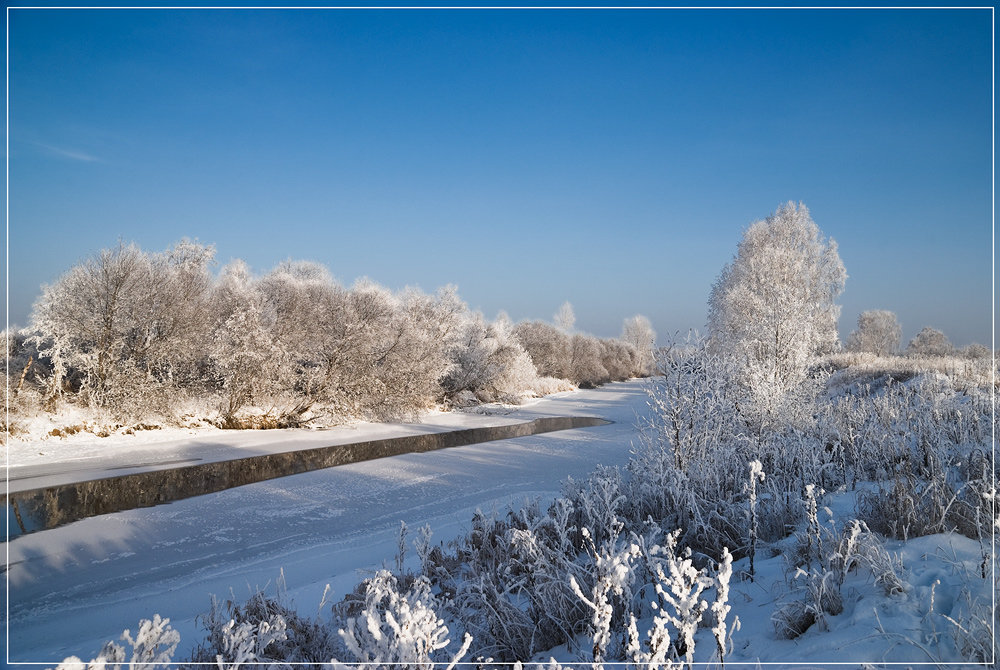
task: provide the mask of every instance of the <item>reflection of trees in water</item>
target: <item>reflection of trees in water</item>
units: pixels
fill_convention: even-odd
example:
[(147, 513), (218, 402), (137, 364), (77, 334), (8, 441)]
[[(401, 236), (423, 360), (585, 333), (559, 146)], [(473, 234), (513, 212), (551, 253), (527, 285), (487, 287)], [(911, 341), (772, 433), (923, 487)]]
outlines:
[(12, 536), (52, 528), (93, 516), (152, 506), (267, 480), (340, 465), (404, 454), (421, 452), (576, 428), (591, 427), (610, 423), (602, 419), (587, 417), (549, 417), (516, 424), (415, 435), (289, 452), (130, 474), (51, 487), (11, 493), (8, 500), (8, 514), (13, 511), (19, 530), (12, 529)]

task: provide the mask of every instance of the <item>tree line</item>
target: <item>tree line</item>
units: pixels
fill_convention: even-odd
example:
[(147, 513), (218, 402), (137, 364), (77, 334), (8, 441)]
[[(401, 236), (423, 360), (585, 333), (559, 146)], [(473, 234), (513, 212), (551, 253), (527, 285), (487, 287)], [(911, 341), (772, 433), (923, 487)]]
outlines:
[(317, 262), (285, 261), (266, 274), (256, 276), (242, 260), (235, 260), (213, 274), (215, 247), (184, 239), (164, 252), (150, 253), (125, 242), (87, 258), (43, 290), (33, 309), (29, 328), (7, 335), (13, 410), (29, 411), (32, 403), (52, 411), (65, 402), (97, 410), (120, 422), (209, 410), (224, 427), (300, 426), (318, 417), (384, 420), (410, 417), (436, 403), (517, 402), (523, 397), (651, 374), (655, 334), (645, 316), (626, 320), (621, 338), (600, 338), (573, 331), (572, 307), (567, 303), (557, 315), (558, 326), (538, 320), (515, 324), (503, 313), (491, 321), (464, 304), (453, 285), (429, 294), (411, 287), (395, 293), (365, 278), (343, 287)]

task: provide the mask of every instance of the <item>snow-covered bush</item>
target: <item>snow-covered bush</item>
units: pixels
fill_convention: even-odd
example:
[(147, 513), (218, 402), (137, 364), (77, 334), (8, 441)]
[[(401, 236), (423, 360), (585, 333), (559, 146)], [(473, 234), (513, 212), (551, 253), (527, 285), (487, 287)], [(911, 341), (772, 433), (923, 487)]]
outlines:
[(566, 379), (570, 379), (571, 375), (572, 351), (570, 337), (558, 328), (547, 323), (539, 321), (525, 321), (517, 324), (514, 329), (514, 333), (523, 347), (528, 353), (540, 376)]
[(52, 372), (46, 394), (51, 399), (64, 393), (66, 383), (90, 406), (106, 411), (112, 419), (140, 418), (140, 413), (167, 413), (167, 390), (197, 385), (204, 354), (201, 343), (205, 340), (206, 309), (211, 278), (208, 271), (215, 249), (185, 240), (163, 254), (147, 254), (134, 245), (119, 244), (115, 249), (105, 249), (71, 269), (52, 285), (45, 287), (32, 312), (32, 341)]
[(226, 428), (291, 427), (350, 419), (386, 420), (415, 418), (420, 412), (463, 395), (485, 401), (519, 402), (522, 398), (624, 379), (635, 373), (638, 353), (631, 344), (572, 332), (574, 318), (568, 302), (557, 314), (561, 327), (531, 322), (514, 326), (502, 312), (492, 324), (471, 313), (450, 285), (430, 295), (412, 287), (394, 293), (364, 278), (347, 289), (334, 280), (328, 269), (318, 263), (288, 260), (259, 276), (237, 259), (212, 276), (215, 248), (184, 240), (161, 253), (149, 253), (125, 242), (85, 260), (42, 291), (24, 338), (11, 337), (12, 403), (15, 420), (42, 407), (55, 412), (57, 404), (70, 402), (101, 435), (144, 421), (179, 422), (192, 416)]
[(530, 391), (537, 378), (537, 373), (530, 357), (513, 334), (513, 326), (505, 314), (501, 313), (493, 323), (487, 323), (479, 312), (465, 318), (450, 354), (452, 365), (441, 381), (441, 385), (446, 394), (454, 395), (464, 391), (471, 391), (479, 400), (486, 401), (518, 402), (524, 393)]
[(470, 533), (458, 543), (458, 551), (464, 574), (457, 587), (456, 606), (464, 613), (476, 642), (473, 654), (510, 661), (529, 657), (533, 654), (572, 640), (585, 624), (587, 611), (570, 586), (570, 576), (590, 588), (588, 567), (575, 560), (580, 549), (574, 543), (573, 508), (567, 500), (558, 498), (544, 515), (533, 505), (510, 511), (505, 519), (489, 518), (477, 512)]
[(213, 595), (209, 612), (198, 618), (206, 636), (193, 650), (190, 659), (192, 663), (210, 663), (232, 668), (248, 664), (324, 663), (344, 649), (329, 623), (317, 617), (307, 618), (299, 614), (283, 593), (283, 576), (274, 595), (268, 595), (258, 589), (243, 605), (229, 598), (222, 605)]
[[(590, 625), (590, 634), (592, 649), (588, 660), (599, 666), (606, 660), (619, 656), (625, 650), (612, 647), (612, 630), (621, 630), (632, 595), (633, 561), (639, 554), (639, 547), (635, 544), (629, 544), (619, 550), (607, 545), (599, 551), (591, 540), (590, 544), (593, 560), (593, 585), (589, 594), (585, 595), (574, 577), (570, 575), (570, 585), (574, 592), (593, 613)], [(584, 535), (589, 539), (589, 530)]]
[(618, 339), (602, 339), (598, 341), (601, 351), (601, 364), (607, 372), (608, 379), (618, 381), (637, 376), (646, 376), (639, 374), (639, 354), (631, 344)]
[(977, 343), (971, 343), (957, 352), (961, 357), (972, 360), (978, 360), (991, 359), (993, 352), (987, 347)]
[(288, 368), (289, 357), (274, 336), (272, 325), (274, 315), (268, 311), (265, 297), (250, 277), (248, 268), (239, 260), (223, 269), (213, 300), (218, 321), (215, 327), (209, 353), (221, 382), (222, 401), (220, 410), (225, 421), (230, 424), (237, 423), (237, 413), (246, 406), (261, 405), (268, 408), (280, 403), (281, 378)]
[(611, 380), (609, 374), (602, 363), (601, 358), (602, 352), (600, 342), (596, 338), (578, 333), (571, 336), (570, 342), (571, 358), (568, 378), (584, 388), (593, 388)]
[(565, 379), (584, 388), (592, 388), (608, 382), (626, 379), (634, 375), (638, 353), (633, 346), (621, 340), (604, 340), (581, 333), (569, 333), (568, 329), (537, 321), (526, 321), (515, 325), (513, 333), (530, 356), (539, 376)]

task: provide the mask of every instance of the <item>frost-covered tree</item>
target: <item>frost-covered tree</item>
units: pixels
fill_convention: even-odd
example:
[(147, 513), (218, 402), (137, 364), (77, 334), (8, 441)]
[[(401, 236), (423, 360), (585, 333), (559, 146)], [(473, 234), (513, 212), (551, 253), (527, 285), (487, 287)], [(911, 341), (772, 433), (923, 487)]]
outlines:
[(117, 248), (104, 250), (71, 269), (52, 285), (43, 286), (42, 295), (35, 304), (31, 318), (39, 353), (51, 360), (53, 372), (51, 394), (59, 394), (63, 389), (63, 378), (72, 370), (77, 372), (85, 388), (98, 394), (103, 390), (113, 368), (122, 358), (128, 347), (128, 338), (147, 309), (142, 303), (151, 282), (149, 258), (135, 246), (121, 243)]
[(537, 321), (520, 322), (514, 329), (514, 334), (529, 355), (539, 376), (565, 379), (585, 387), (592, 387), (614, 380), (623, 380), (633, 375), (637, 364), (638, 354), (632, 345), (617, 339), (601, 339), (582, 333), (569, 334), (555, 325)]
[(653, 373), (654, 365), (654, 353), (656, 334), (648, 318), (642, 315), (637, 315), (624, 320), (621, 339), (635, 349), (637, 356), (635, 376), (647, 376)]
[(901, 327), (895, 314), (887, 310), (870, 310), (862, 312), (859, 316), (857, 322), (858, 328), (848, 336), (847, 348), (852, 351), (873, 353), (879, 356), (885, 356), (893, 354), (899, 350), (901, 342)]
[(572, 351), (570, 337), (553, 325), (539, 321), (528, 321), (519, 323), (515, 326), (514, 333), (531, 358), (540, 376), (569, 379), (572, 360)]
[(974, 360), (987, 359), (991, 357), (992, 353), (989, 348), (977, 343), (972, 343), (961, 349), (960, 353), (963, 358)]
[(154, 397), (167, 386), (196, 380), (204, 353), (201, 344), (206, 338), (206, 305), (211, 279), (208, 268), (214, 256), (214, 248), (184, 240), (164, 253), (151, 255), (128, 243), (105, 249), (72, 268), (55, 283), (45, 287), (32, 312), (33, 341), (52, 369), (49, 396), (61, 394), (66, 380), (90, 404), (118, 416), (149, 410)]
[(594, 387), (609, 381), (609, 374), (602, 362), (602, 351), (600, 342), (594, 337), (581, 334), (574, 334), (571, 338), (571, 361), (569, 373), (569, 379), (584, 387)]
[(361, 280), (335, 301), (334, 310), (323, 323), (329, 323), (323, 347), (325, 373), (322, 396), (344, 415), (386, 418), (407, 416), (432, 404), (440, 391), (439, 380), (446, 375), (452, 364), (449, 354), (459, 333), (459, 324), (465, 308), (453, 287), (447, 287), (432, 296), (411, 288), (397, 295), (368, 280)]
[(909, 343), (906, 350), (907, 354), (913, 356), (944, 356), (952, 354), (954, 350), (952, 343), (942, 331), (929, 327), (924, 327), (919, 331)]
[(732, 261), (724, 267), (712, 289), (709, 304), (709, 333), (718, 351), (734, 357), (743, 370), (744, 381), (757, 395), (779, 396), (802, 380), (810, 356), (835, 348), (837, 344), (836, 324), (840, 309), (835, 301), (843, 290), (846, 274), (834, 241), (825, 239), (804, 205), (790, 202), (762, 221), (757, 221), (747, 229)]
[(288, 357), (275, 338), (273, 330), (273, 314), (268, 311), (266, 298), (252, 278), (246, 265), (241, 261), (236, 261), (223, 268), (213, 299), (213, 303), (218, 322), (214, 329), (209, 352), (217, 373), (221, 378), (223, 401), (220, 409), (225, 420), (232, 424), (237, 413), (246, 406), (261, 402), (271, 406), (278, 391), (282, 374)]
[(600, 339), (599, 343), (601, 350), (601, 363), (611, 380), (624, 380), (636, 375), (639, 367), (639, 354), (631, 344), (618, 339)]
[(557, 312), (553, 316), (553, 321), (557, 328), (563, 332), (568, 334), (572, 332), (575, 324), (576, 319), (574, 310), (570, 302), (567, 301), (562, 304)]

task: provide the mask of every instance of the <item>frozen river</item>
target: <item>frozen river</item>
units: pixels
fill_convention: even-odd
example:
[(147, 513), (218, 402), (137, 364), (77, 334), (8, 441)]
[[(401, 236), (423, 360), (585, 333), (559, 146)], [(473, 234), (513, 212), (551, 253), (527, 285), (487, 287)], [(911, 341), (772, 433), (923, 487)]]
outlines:
[[(453, 539), (467, 527), (475, 509), (503, 511), (509, 503), (537, 497), (553, 498), (565, 477), (584, 478), (597, 464), (622, 465), (628, 460), (630, 446), (637, 440), (636, 419), (647, 410), (641, 381), (630, 381), (546, 398), (504, 416), (504, 423), (548, 416), (591, 416), (611, 420), (613, 424), (367, 461), (262, 482), (155, 507), (104, 515), (16, 538), (8, 544), (10, 661), (56, 663), (70, 655), (91, 659), (104, 643), (156, 613), (169, 618), (183, 638), (175, 658), (182, 659), (201, 637), (194, 618), (208, 610), (211, 594), (244, 599), (251, 589), (273, 583), (282, 570), (290, 593), (302, 613), (315, 613), (326, 583), (338, 600), (368, 573), (393, 560), (401, 520), (411, 529), (411, 539), (419, 527), (429, 524), (435, 542)], [(158, 452), (164, 462), (171, 460), (171, 449), (191, 456), (196, 438), (191, 443), (177, 442)], [(456, 423), (462, 427), (496, 421), (496, 417), (464, 416)], [(254, 433), (255, 452), (266, 448), (267, 432)], [(296, 439), (283, 432), (272, 439)]]

